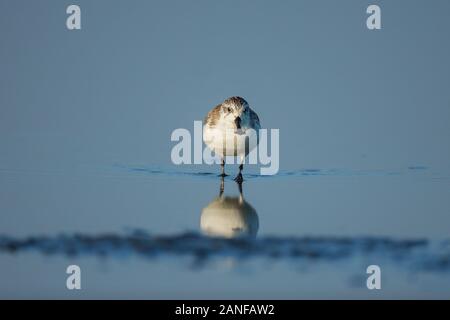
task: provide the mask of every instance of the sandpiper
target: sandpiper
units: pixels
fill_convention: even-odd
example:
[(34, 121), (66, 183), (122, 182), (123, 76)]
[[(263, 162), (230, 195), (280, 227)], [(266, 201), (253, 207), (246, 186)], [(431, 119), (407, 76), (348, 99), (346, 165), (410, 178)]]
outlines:
[(230, 156), (239, 157), (240, 161), (239, 172), (235, 179), (240, 184), (243, 180), (242, 173), (245, 157), (259, 144), (259, 134), (260, 124), (258, 116), (249, 106), (246, 100), (240, 97), (235, 96), (227, 99), (209, 111), (204, 120), (203, 127), (203, 140), (208, 147), (221, 157), (222, 177), (226, 176), (224, 167), (225, 165), (225, 157)]

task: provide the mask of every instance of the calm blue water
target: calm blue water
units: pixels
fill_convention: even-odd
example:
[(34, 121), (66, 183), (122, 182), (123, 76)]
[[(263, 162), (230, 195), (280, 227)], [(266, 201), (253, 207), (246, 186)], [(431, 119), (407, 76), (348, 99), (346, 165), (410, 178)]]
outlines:
[[(414, 213), (440, 200), (442, 187), (449, 184), (448, 177), (429, 168), (415, 167), (392, 170), (306, 169), (281, 172), (276, 176), (266, 178), (247, 173), (243, 188), (244, 200), (255, 210), (257, 222), (256, 233), (247, 232), (256, 217), (232, 213), (244, 208), (238, 204), (239, 188), (230, 176), (226, 178), (224, 195), (229, 201), (219, 202), (220, 180), (212, 166), (202, 171), (182, 167), (131, 165), (79, 168), (73, 171), (2, 170), (2, 203), (16, 210), (2, 214), (0, 245), (2, 297), (82, 298), (379, 298), (448, 298), (450, 274), (450, 242), (447, 236), (448, 215), (439, 220), (430, 220), (428, 212)], [(83, 289), (75, 293), (65, 288), (65, 268), (70, 264), (77, 264), (82, 268)], [(377, 263), (382, 269), (382, 290), (376, 292), (365, 289), (366, 267)], [(211, 237), (200, 227), (202, 217), (211, 215), (208, 226), (221, 234)], [(20, 201), (11, 194), (20, 188), (27, 196), (27, 201)], [(233, 234), (237, 238), (230, 239), (227, 230), (236, 226), (240, 228)], [(213, 202), (216, 212), (207, 209)], [(227, 206), (231, 211), (219, 211)]]
[[(450, 90), (449, 0), (402, 0), (381, 2), (382, 30), (369, 31), (365, 24), (368, 2), (357, 0), (291, 0), (169, 1), (78, 0), (82, 14), (82, 30), (70, 31), (66, 28), (66, 4), (51, 0), (31, 1), (0, 1), (0, 261), (0, 298), (450, 298), (449, 236), (450, 224)], [(174, 166), (170, 160), (172, 131), (180, 127), (193, 131), (194, 120), (202, 120), (208, 111), (229, 96), (242, 95), (259, 116), (263, 128), (280, 130), (280, 172), (277, 176), (261, 177), (257, 166), (244, 167), (243, 196), (232, 178), (238, 168), (228, 165), (222, 198), (218, 166)], [(66, 266), (77, 263), (82, 269), (82, 291), (66, 290)], [(368, 290), (365, 285), (367, 265), (378, 264), (382, 271), (382, 290)]]

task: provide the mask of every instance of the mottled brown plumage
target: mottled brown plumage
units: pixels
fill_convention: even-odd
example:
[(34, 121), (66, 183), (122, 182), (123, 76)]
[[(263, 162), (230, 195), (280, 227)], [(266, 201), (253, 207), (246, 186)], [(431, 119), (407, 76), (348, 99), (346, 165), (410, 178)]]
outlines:
[(211, 110), (208, 113), (204, 119), (203, 124), (206, 125), (213, 127), (215, 126), (217, 122), (220, 117), (220, 112), (222, 105), (223, 104), (219, 104)]

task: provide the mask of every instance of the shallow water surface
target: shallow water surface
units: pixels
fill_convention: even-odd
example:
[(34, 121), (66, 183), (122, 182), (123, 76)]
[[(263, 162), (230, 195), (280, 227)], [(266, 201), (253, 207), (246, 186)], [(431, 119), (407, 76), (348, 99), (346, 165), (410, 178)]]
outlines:
[[(449, 217), (443, 214), (441, 220), (429, 220), (425, 209), (445, 200), (442, 184), (448, 184), (443, 175), (425, 167), (415, 167), (393, 170), (342, 170), (306, 169), (282, 172), (278, 176), (265, 177), (247, 173), (241, 189), (229, 176), (222, 182), (211, 166), (200, 172), (181, 167), (115, 165), (101, 168), (82, 168), (72, 171), (32, 170), (2, 171), (2, 201), (12, 210), (3, 214), (0, 232), (0, 255), (2, 263), (2, 297), (69, 297), (74, 296), (64, 287), (65, 269), (69, 264), (78, 264), (82, 269), (84, 287), (76, 297), (145, 298), (303, 298), (309, 297), (340, 298), (351, 297), (374, 298), (446, 298), (450, 289), (450, 243), (447, 236)], [(371, 263), (382, 267), (383, 290), (376, 292), (365, 289), (366, 269)], [(27, 201), (20, 201), (19, 189), (27, 195)]]
[[(400, 0), (382, 2), (382, 30), (367, 30), (367, 3), (358, 0), (270, 1), (242, 1), (174, 0), (130, 1), (116, 0), (78, 1), (82, 11), (82, 30), (67, 30), (66, 3), (51, 0), (31, 1), (0, 1), (0, 293), (0, 298), (415, 298), (450, 298), (449, 242), (450, 236), (450, 107), (450, 49), (448, 16), (450, 1)], [(194, 140), (194, 121), (202, 121), (209, 111), (230, 96), (242, 96), (259, 116), (262, 129), (279, 129), (279, 173), (274, 176), (260, 176), (260, 166), (245, 165), (242, 194), (233, 179), (237, 166), (226, 165), (227, 176), (222, 185), (219, 166), (195, 165), (174, 166), (171, 157), (173, 131), (186, 128)], [(82, 290), (66, 289), (66, 267), (72, 264), (81, 266)], [(368, 265), (381, 266), (382, 290), (367, 290)]]

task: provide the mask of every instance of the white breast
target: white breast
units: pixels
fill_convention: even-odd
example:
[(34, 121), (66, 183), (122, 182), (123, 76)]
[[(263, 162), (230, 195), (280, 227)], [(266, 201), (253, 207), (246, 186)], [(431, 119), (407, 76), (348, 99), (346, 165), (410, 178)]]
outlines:
[(217, 154), (221, 156), (237, 156), (241, 157), (246, 156), (258, 145), (259, 140), (258, 131), (249, 129), (243, 129), (238, 133), (234, 130), (227, 129), (229, 130), (214, 127), (214, 128), (205, 125), (203, 128), (203, 139), (206, 145)]

